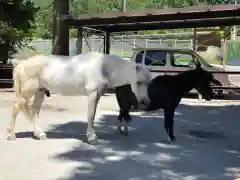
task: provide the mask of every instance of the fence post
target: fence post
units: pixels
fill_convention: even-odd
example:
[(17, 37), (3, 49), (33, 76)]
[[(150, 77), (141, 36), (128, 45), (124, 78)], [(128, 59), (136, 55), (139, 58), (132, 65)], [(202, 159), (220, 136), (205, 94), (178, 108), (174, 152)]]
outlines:
[(123, 36), (121, 36), (121, 54), (122, 56), (124, 51), (123, 48), (124, 50), (123, 43)]
[(198, 99), (199, 101), (202, 100), (202, 96), (199, 92), (198, 94)]
[(227, 48), (228, 44), (228, 40), (225, 38), (224, 37), (223, 44), (223, 63), (222, 61), (223, 65), (223, 69), (226, 70), (227, 58), (228, 53), (227, 50), (228, 46)]
[(95, 49), (94, 43), (95, 45), (96, 38), (91, 38), (91, 44), (92, 48), (91, 49), (94, 53), (94, 47)]
[(136, 39), (134, 39), (133, 42), (133, 48), (136, 48)]

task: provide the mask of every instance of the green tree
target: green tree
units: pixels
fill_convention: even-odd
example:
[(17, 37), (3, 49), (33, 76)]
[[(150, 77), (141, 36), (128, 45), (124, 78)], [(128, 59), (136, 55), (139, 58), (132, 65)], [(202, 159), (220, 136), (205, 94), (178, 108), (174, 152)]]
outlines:
[(0, 58), (3, 63), (5, 63), (7, 59), (17, 52), (21, 47), (27, 46), (28, 42), (32, 39), (33, 35), (33, 29), (35, 26), (34, 21), (35, 23), (35, 13), (37, 12), (38, 8), (35, 7), (33, 2), (32, 2), (28, 0), (2, 0), (0, 8), (1, 12), (0, 23)]

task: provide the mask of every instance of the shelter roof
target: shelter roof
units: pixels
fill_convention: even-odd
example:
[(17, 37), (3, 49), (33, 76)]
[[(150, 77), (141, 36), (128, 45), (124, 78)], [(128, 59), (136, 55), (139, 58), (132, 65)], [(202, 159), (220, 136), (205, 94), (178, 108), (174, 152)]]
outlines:
[(240, 25), (240, 4), (223, 4), (221, 5), (215, 5), (211, 6), (209, 5), (191, 6), (183, 8), (168, 8), (152, 10), (148, 10), (139, 12), (118, 12), (102, 13), (94, 15), (86, 15), (78, 17), (64, 16), (61, 17), (69, 26), (76, 27), (80, 26), (93, 28), (99, 30), (112, 32), (131, 31), (145, 30), (168, 29), (188, 28), (201, 27), (220, 26), (235, 25), (233, 24)]

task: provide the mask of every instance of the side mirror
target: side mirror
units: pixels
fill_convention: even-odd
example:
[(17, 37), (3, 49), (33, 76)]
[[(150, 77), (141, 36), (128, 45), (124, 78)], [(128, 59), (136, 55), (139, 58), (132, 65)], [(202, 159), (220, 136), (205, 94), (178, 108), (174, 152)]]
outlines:
[(198, 66), (193, 62), (191, 62), (187, 65), (192, 68), (196, 68)]

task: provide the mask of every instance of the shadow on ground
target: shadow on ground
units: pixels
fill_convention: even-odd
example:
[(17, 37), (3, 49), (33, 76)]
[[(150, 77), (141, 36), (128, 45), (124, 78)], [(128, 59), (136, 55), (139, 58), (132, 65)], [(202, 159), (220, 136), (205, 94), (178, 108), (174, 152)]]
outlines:
[[(121, 136), (115, 128), (116, 116), (110, 115), (104, 115), (96, 124), (96, 128), (99, 141), (97, 145), (93, 146), (87, 144), (80, 141), (78, 146), (72, 148), (65, 152), (56, 155), (52, 158), (55, 160), (65, 162), (73, 161), (78, 163), (77, 167), (73, 169), (71, 174), (61, 179), (75, 180), (96, 179), (102, 180), (109, 179), (120, 180), (175, 179), (217, 179), (232, 179), (239, 173), (240, 161), (240, 145), (239, 141), (240, 135), (239, 106), (198, 106), (180, 105), (175, 113), (175, 134), (177, 138), (177, 142), (171, 144), (166, 142), (166, 136), (163, 127), (163, 112), (159, 111), (154, 113), (143, 114), (140, 116), (133, 116), (132, 128), (128, 137)], [(79, 134), (79, 132), (85, 132), (87, 124), (76, 121), (71, 122), (55, 126), (47, 132), (50, 139), (68, 139), (73, 138), (85, 141), (85, 134)]]

